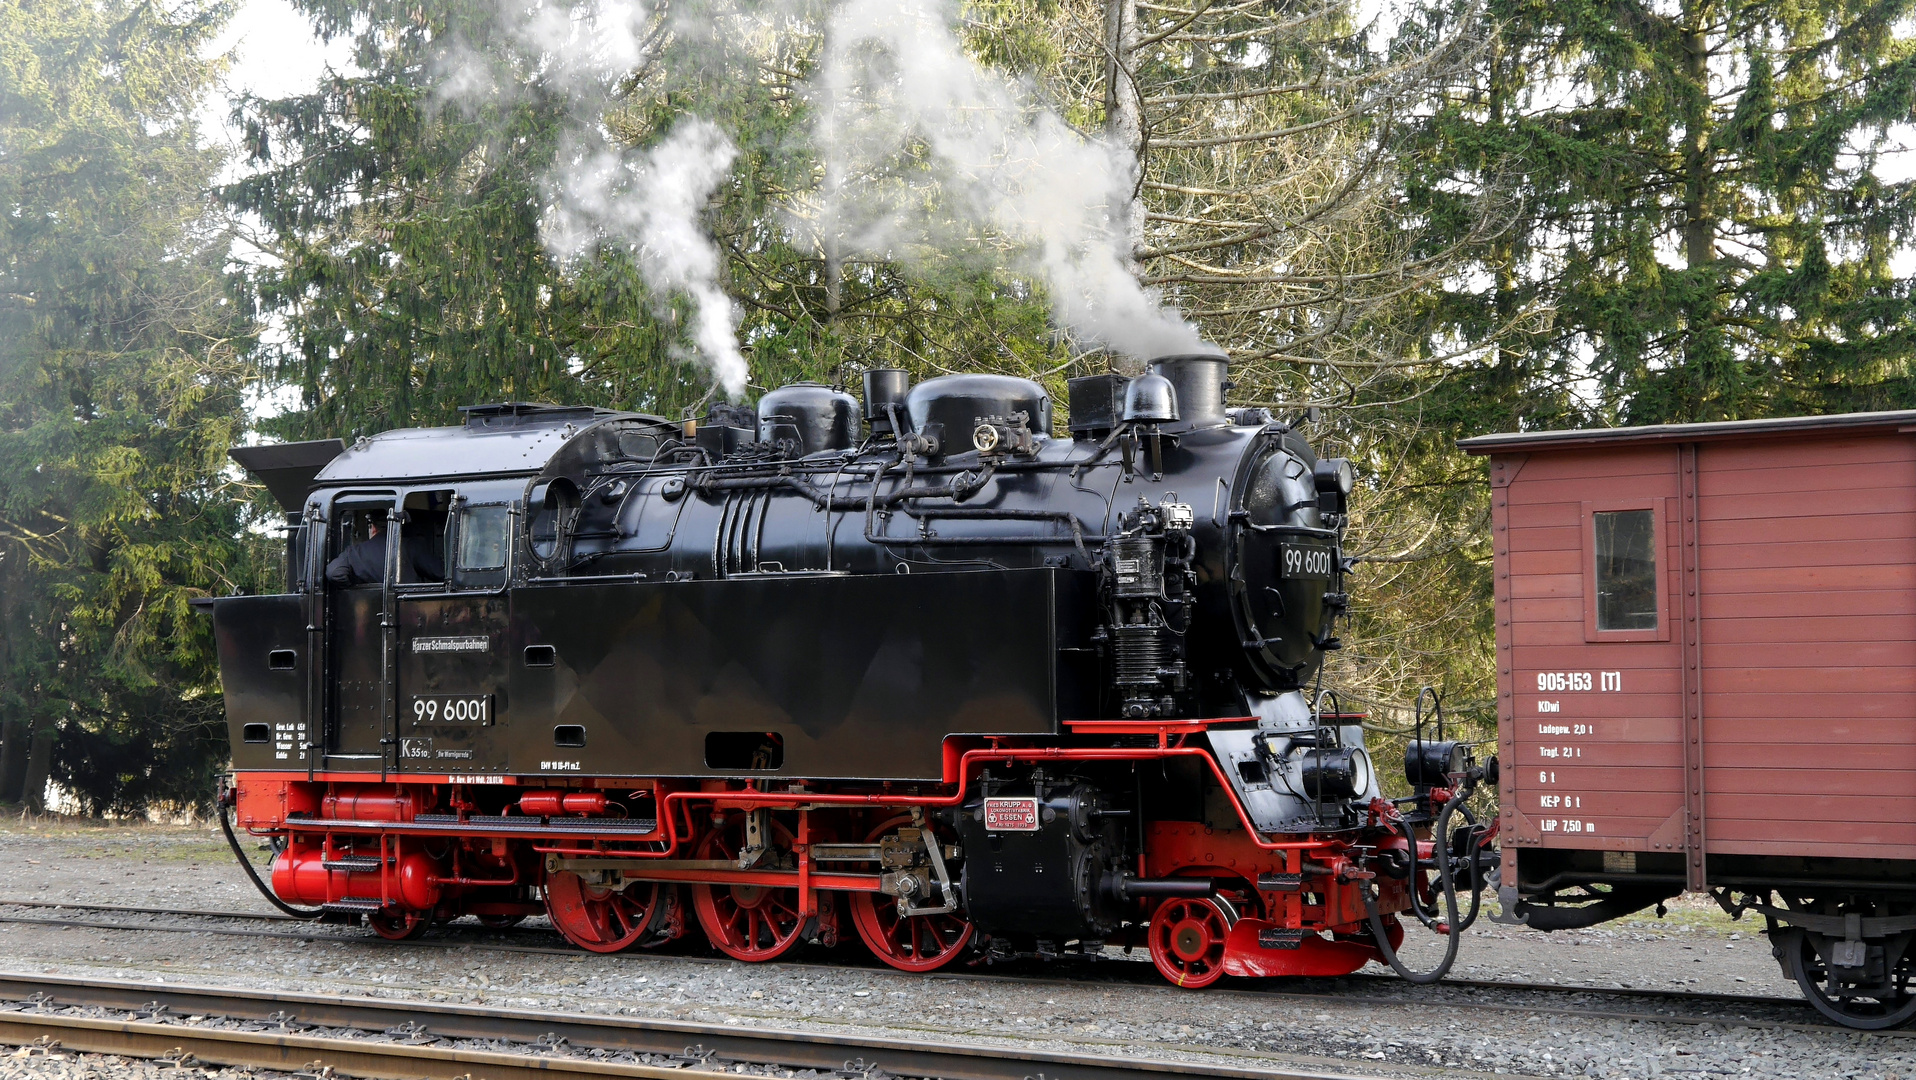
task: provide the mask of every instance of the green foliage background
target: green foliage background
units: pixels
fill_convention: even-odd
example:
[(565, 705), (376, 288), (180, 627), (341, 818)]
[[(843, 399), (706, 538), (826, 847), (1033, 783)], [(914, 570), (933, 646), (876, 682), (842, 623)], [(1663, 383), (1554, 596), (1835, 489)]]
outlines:
[[(1488, 431), (1911, 406), (1912, 289), (1891, 264), (1908, 247), (1912, 189), (1879, 167), (1916, 106), (1910, 0), (1420, 1), (1381, 53), (1346, 6), (1274, 0), (1262, 5), (1142, 6), (1132, 64), (1145, 133), (1140, 271), (1234, 354), (1240, 399), (1285, 413), (1328, 406), (1312, 435), (1365, 473), (1351, 544), (1366, 559), (1334, 680), (1385, 731), (1402, 728), (1419, 685), (1437, 684), (1481, 735), (1494, 724), (1486, 493), (1480, 463), (1456, 453), (1455, 439)], [(687, 363), (683, 304), (648, 292), (629, 259), (611, 254), (561, 268), (540, 240), (546, 173), (570, 106), (487, 0), (297, 0), (320, 34), (351, 43), (353, 64), (302, 96), (237, 103), (245, 148), (230, 162), (195, 126), (222, 67), (206, 50), (232, 10), (223, 0), (0, 0), (0, 717), (59, 729), (57, 780), (92, 813), (204, 805), (225, 750), (209, 628), (186, 605), (195, 596), (275, 588), (273, 510), (224, 455), (246, 438), (344, 437), (453, 419), (459, 404), (517, 398), (696, 414), (712, 396), (703, 370)], [(863, 367), (1005, 371), (1061, 383), (1111, 362), (1048, 325), (1042, 285), (1003, 271), (990, 235), (911, 265), (821, 252), (791, 226), (821, 179), (798, 134), (807, 120), (802, 84), (821, 50), (827, 0), (680, 0), (658, 8), (652, 57), (622, 81), (602, 123), (624, 143), (643, 148), (687, 113), (717, 120), (742, 153), (709, 211), (757, 391), (800, 378), (851, 383)], [(966, 46), (1087, 133), (1107, 123), (1104, 0), (970, 0), (959, 28)], [(499, 94), (451, 100), (443, 84), (455, 55), (480, 61)], [(292, 406), (253, 422), (261, 391), (292, 394)]]
[(223, 753), (224, 725), (208, 632), (187, 604), (191, 597), (259, 586), (268, 565), (245, 495), (226, 468), (225, 449), (245, 435), (245, 363), (252, 323), (225, 268), (227, 239), (204, 211), (221, 155), (203, 148), (192, 118), (217, 73), (199, 54), (229, 12), (211, 3), (169, 11), (138, 3), (71, 0), (0, 3), (0, 716), (60, 730), (54, 775), (90, 811), (134, 811), (155, 803), (188, 804), (204, 800)]

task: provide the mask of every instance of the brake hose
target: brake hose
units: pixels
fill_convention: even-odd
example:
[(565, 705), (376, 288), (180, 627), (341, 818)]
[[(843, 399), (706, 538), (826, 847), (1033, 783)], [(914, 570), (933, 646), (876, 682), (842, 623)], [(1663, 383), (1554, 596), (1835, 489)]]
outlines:
[(242, 848), (232, 827), (226, 803), (223, 799), (218, 806), (220, 824), (228, 844), (245, 873), (264, 898), (284, 913), (296, 919), (311, 920), (319, 918), (323, 913), (323, 909), (301, 909), (288, 904), (275, 895), (262, 879)]
[(1468, 913), (1460, 923), (1456, 924), (1458, 933), (1471, 928), (1481, 912), (1483, 883), (1478, 860), (1483, 845), (1484, 831), (1472, 822), (1470, 826), (1469, 838), (1466, 848), (1469, 865), (1471, 900)]
[[(1468, 912), (1460, 921), (1452, 920), (1460, 932), (1473, 925), (1481, 912), (1482, 886), (1477, 859), (1482, 846), (1482, 833), (1466, 807), (1460, 807), (1468, 826), (1466, 854), (1468, 860), (1470, 901)], [(1457, 864), (1446, 838), (1440, 833), (1434, 833), (1433, 862), (1442, 866), (1441, 872), (1448, 876)], [(1438, 920), (1435, 906), (1427, 913), (1413, 887), (1409, 892), (1411, 909), (1421, 923), (1434, 931)], [(1400, 819), (1398, 825), (1414, 858), (1418, 842), (1410, 823)], [(1469, 795), (1467, 788), (1452, 802), (1460, 802)]]
[[(1375, 948), (1391, 968), (1405, 981), (1415, 984), (1428, 984), (1442, 981), (1456, 960), (1461, 934), (1457, 918), (1458, 910), (1454, 877), (1448, 871), (1448, 852), (1444, 852), (1444, 871), (1440, 875), (1448, 916), (1445, 954), (1438, 966), (1429, 972), (1414, 972), (1405, 966), (1390, 941), (1379, 907), (1376, 890), (1368, 882), (1360, 885)], [(1443, 836), (1454, 806), (1454, 801), (1446, 801), (1439, 813), (1435, 831), (1438, 836)], [(1408, 883), (1414, 910), (1416, 885), (1413, 880)], [(1413, 875), (1415, 871), (1415, 849), (1413, 845)]]

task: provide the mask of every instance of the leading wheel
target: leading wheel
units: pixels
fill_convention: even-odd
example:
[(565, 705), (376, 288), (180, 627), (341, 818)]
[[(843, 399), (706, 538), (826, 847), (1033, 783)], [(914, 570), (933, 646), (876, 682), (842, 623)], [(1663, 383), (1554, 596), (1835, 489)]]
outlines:
[(609, 954), (625, 949), (638, 942), (647, 930), (657, 910), (658, 883), (645, 882), (630, 883), (623, 889), (587, 884), (578, 873), (563, 871), (550, 876), (544, 886), (548, 915), (554, 927), (569, 941), (589, 951)]
[(1213, 898), (1173, 898), (1162, 903), (1153, 915), (1148, 928), (1149, 951), (1155, 965), (1162, 975), (1178, 987), (1191, 988), (1207, 987), (1222, 976), (1226, 938), (1235, 920), (1229, 910)]
[(1906, 955), (1887, 979), (1887, 985), (1860, 987), (1832, 980), (1829, 969), (1809, 933), (1798, 930), (1784, 930), (1777, 932), (1791, 974), (1812, 1006), (1824, 1016), (1847, 1027), (1863, 1030), (1885, 1030), (1901, 1026), (1916, 1017), (1916, 994), (1911, 993), (1911, 959)]
[[(876, 956), (889, 965), (904, 971), (927, 972), (941, 968), (961, 955), (973, 936), (973, 926), (956, 913), (902, 916), (892, 897), (869, 891), (851, 893), (849, 901), (854, 922), (860, 937)], [(866, 842), (874, 843), (893, 830), (910, 822), (910, 817), (899, 817), (883, 824), (871, 833)]]
[[(799, 914), (799, 890), (752, 884), (694, 884), (691, 889), (699, 922), (712, 945), (733, 958), (750, 962), (766, 961), (783, 954), (796, 944), (807, 919)], [(744, 839), (745, 815), (734, 815), (725, 825), (710, 832), (700, 846), (696, 857), (701, 860), (722, 860), (736, 864)], [(772, 822), (768, 841), (773, 848), (789, 850), (792, 834), (780, 824)]]
[(416, 939), (428, 929), (430, 921), (423, 913), (394, 909), (389, 909), (369, 914), (367, 918), (368, 925), (382, 938), (398, 941)]

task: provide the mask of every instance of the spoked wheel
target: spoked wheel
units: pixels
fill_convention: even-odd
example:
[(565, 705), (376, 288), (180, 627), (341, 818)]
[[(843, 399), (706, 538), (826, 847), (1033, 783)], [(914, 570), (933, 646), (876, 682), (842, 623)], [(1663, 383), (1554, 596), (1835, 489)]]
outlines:
[(1150, 921), (1148, 932), (1149, 951), (1155, 966), (1165, 978), (1181, 988), (1198, 988), (1210, 985), (1222, 977), (1226, 939), (1236, 919), (1229, 907), (1214, 898), (1172, 898), (1161, 904)]
[[(1776, 933), (1784, 951), (1789, 971), (1812, 1006), (1825, 1017), (1847, 1027), (1863, 1030), (1884, 1030), (1899, 1027), (1916, 1018), (1916, 995), (1911, 992), (1911, 959), (1905, 955), (1889, 979), (1889, 987), (1853, 988), (1833, 982), (1828, 967), (1809, 934), (1799, 930), (1785, 929)], [(1853, 997), (1836, 991), (1854, 989)]]
[(389, 909), (367, 915), (367, 923), (381, 937), (388, 940), (412, 940), (422, 935), (430, 927), (430, 919), (422, 913)]
[[(956, 913), (902, 916), (893, 898), (879, 893), (861, 891), (850, 894), (850, 908), (859, 936), (877, 957), (889, 965), (904, 971), (927, 972), (941, 968), (962, 954), (973, 936), (973, 926)], [(900, 817), (882, 824), (867, 837), (867, 843), (874, 843), (893, 830), (911, 821), (910, 817)]]
[(567, 871), (551, 875), (544, 886), (549, 919), (566, 939), (586, 950), (601, 953), (617, 952), (636, 944), (646, 932), (657, 910), (658, 883), (632, 883), (622, 890), (586, 883), (579, 874)]
[[(742, 884), (725, 885), (697, 884), (691, 887), (698, 919), (712, 945), (733, 958), (750, 962), (767, 961), (783, 954), (796, 944), (806, 921), (800, 914), (798, 889)], [(724, 860), (735, 863), (744, 840), (745, 816), (736, 814), (724, 826), (709, 833), (699, 847), (697, 857), (701, 860)], [(769, 841), (776, 847), (789, 848), (793, 837), (785, 827), (773, 821)]]

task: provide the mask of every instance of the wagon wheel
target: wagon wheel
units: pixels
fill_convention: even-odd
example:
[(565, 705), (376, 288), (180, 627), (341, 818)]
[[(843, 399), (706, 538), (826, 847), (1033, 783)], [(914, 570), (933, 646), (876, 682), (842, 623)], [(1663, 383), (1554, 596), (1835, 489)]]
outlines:
[(1808, 933), (1785, 930), (1777, 934), (1785, 955), (1789, 971), (1812, 1006), (1825, 1017), (1847, 1027), (1863, 1030), (1885, 1030), (1901, 1026), (1916, 1017), (1916, 994), (1911, 993), (1912, 961), (1906, 952), (1889, 979), (1891, 990), (1879, 996), (1864, 991), (1851, 997), (1830, 993), (1832, 981), (1827, 966)]
[(398, 909), (386, 909), (366, 915), (368, 924), (383, 939), (399, 941), (416, 939), (430, 927), (430, 919), (423, 913)]
[(1234, 911), (1215, 898), (1171, 898), (1158, 906), (1149, 924), (1148, 939), (1150, 955), (1159, 972), (1175, 985), (1186, 988), (1198, 988), (1210, 985), (1222, 977), (1226, 937), (1236, 920)]
[[(719, 885), (702, 883), (691, 886), (697, 918), (711, 943), (732, 958), (750, 962), (766, 961), (783, 954), (796, 944), (807, 920), (800, 913), (798, 889), (746, 884)], [(710, 832), (699, 846), (697, 858), (701, 860), (724, 860), (735, 864), (743, 843), (744, 815), (734, 815), (725, 825)], [(771, 822), (769, 842), (775, 847), (788, 849), (793, 840), (791, 832), (778, 822)]]
[[(876, 956), (889, 965), (904, 971), (927, 972), (943, 967), (961, 954), (972, 938), (974, 926), (956, 913), (901, 916), (892, 898), (875, 892), (860, 891), (850, 894), (850, 908), (860, 937)], [(900, 816), (882, 824), (868, 836), (867, 843), (875, 843), (892, 830), (911, 821), (910, 816)]]
[(570, 942), (589, 951), (604, 953), (616, 952), (632, 946), (645, 934), (657, 910), (658, 883), (632, 882), (622, 890), (587, 883), (575, 872), (563, 871), (551, 875), (544, 886), (548, 915), (554, 927)]

